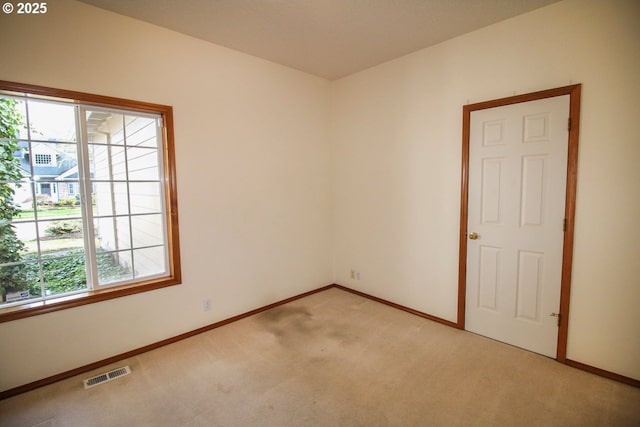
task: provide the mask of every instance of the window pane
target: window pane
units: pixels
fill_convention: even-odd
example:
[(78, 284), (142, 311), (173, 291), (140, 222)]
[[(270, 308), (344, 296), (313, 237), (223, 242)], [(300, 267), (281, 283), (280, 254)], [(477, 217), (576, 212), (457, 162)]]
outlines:
[(86, 112), (86, 119), (87, 131), (90, 143), (96, 143), (114, 145), (124, 145), (123, 119), (123, 115), (110, 111), (89, 111)]
[(129, 184), (131, 199), (131, 214), (158, 213), (162, 212), (161, 188), (160, 183), (149, 182), (141, 183), (135, 183), (133, 182)]
[(66, 252), (67, 256), (43, 260), (42, 265), (43, 275), (46, 295), (53, 295), (86, 289), (87, 287), (87, 280), (84, 250), (74, 250)]
[(116, 145), (124, 145), (125, 141), (124, 122), (124, 115), (113, 112), (108, 112), (109, 116), (104, 122), (100, 128), (100, 131), (108, 135), (109, 144)]
[(90, 173), (93, 180), (126, 180), (126, 165), (125, 161), (124, 148), (120, 147), (100, 145), (89, 145), (89, 151)]
[[(30, 144), (23, 144), (21, 160), (21, 167), (29, 174), (31, 170), (30, 166), (33, 166), (33, 175), (45, 177), (55, 180), (65, 178), (78, 178), (78, 150), (76, 144), (62, 143), (38, 142), (33, 142)], [(33, 160), (33, 165), (28, 164)]]
[(134, 255), (134, 262), (136, 273), (136, 278), (147, 276), (166, 274), (166, 256), (164, 247), (156, 247), (152, 248), (137, 249), (133, 251)]
[(26, 123), (26, 104), (23, 100), (19, 99), (14, 99), (15, 103), (13, 107), (14, 111), (19, 119), (21, 123), (18, 129), (18, 139), (25, 140), (29, 139)]
[(133, 216), (131, 220), (133, 236), (133, 247), (138, 248), (147, 246), (164, 245), (164, 228), (162, 219), (162, 215), (142, 215), (140, 216)]
[(130, 251), (112, 252), (102, 252), (98, 251), (97, 258), (98, 276), (99, 284), (102, 285), (120, 281), (129, 280), (133, 278), (131, 267), (132, 263)]
[(39, 281), (39, 267), (37, 262), (31, 262), (16, 265), (4, 266), (0, 266), (0, 287), (2, 291), (2, 303), (9, 303), (41, 297), (41, 293)]
[(93, 185), (94, 189), (93, 196), (94, 203), (93, 208), (94, 215), (98, 216), (119, 215), (125, 215), (129, 213), (127, 191), (127, 183), (109, 182), (98, 182)]
[(14, 220), (24, 219), (28, 218), (28, 212), (33, 210), (33, 203), (32, 196), (31, 185), (28, 181), (18, 182), (12, 182), (0, 181), (0, 191), (2, 194), (2, 212), (1, 217)]
[(115, 214), (114, 197), (113, 199), (112, 183), (97, 182), (93, 184), (93, 207), (92, 211), (95, 216), (109, 216)]
[(21, 156), (21, 170), (36, 183), (35, 187), (37, 199), (41, 204), (60, 205), (70, 197), (67, 185), (60, 185), (66, 181), (78, 183), (79, 178), (77, 145), (65, 143), (52, 143), (32, 142), (25, 150), (25, 154)]
[[(21, 261), (23, 255), (30, 253), (37, 253), (37, 240), (36, 223), (32, 221), (15, 221), (4, 227), (11, 227), (10, 229), (2, 227), (0, 227), (0, 233), (3, 237), (4, 246), (3, 244), (0, 250), (4, 255), (0, 257), (1, 258), (0, 262), (8, 262)], [(9, 259), (7, 254), (11, 252), (11, 246), (18, 250), (18, 258)], [(12, 231), (17, 241), (7, 238)]]
[(114, 114), (107, 111), (86, 111), (86, 125), (89, 138), (89, 142), (97, 142), (108, 143), (108, 137), (110, 125), (113, 121), (122, 121), (122, 116), (118, 114)]
[(57, 183), (58, 183), (58, 199), (59, 197), (58, 206), (61, 208), (71, 209), (75, 207), (79, 209), (80, 207), (80, 182), (74, 179), (59, 179)]
[(28, 250), (23, 240), (24, 237), (19, 234), (21, 230), (17, 228), (19, 227), (26, 230), (25, 236), (29, 230), (29, 224), (18, 224), (10, 223), (5, 220), (0, 220), (0, 265), (11, 263), (15, 263), (23, 261), (23, 257), (28, 251)]
[(83, 225), (81, 219), (68, 219), (62, 218), (50, 221), (38, 221), (39, 240), (41, 257), (45, 258), (50, 257), (57, 257), (64, 255), (73, 250), (80, 250), (84, 253)]
[(75, 111), (74, 107), (70, 105), (55, 104), (47, 102), (28, 100), (27, 106), (31, 139), (49, 141), (60, 141), (75, 142), (77, 139), (76, 134)]
[(25, 180), (24, 182), (7, 184), (13, 193), (12, 198), (12, 204), (16, 210), (12, 213), (13, 219), (25, 219), (32, 218), (34, 206), (33, 199), (33, 183)]
[(131, 247), (129, 217), (114, 217), (96, 218), (94, 221), (96, 244), (98, 250), (107, 251), (113, 251), (132, 248)]
[(158, 147), (157, 129), (156, 120), (152, 118), (135, 116), (125, 116), (126, 128), (126, 145), (133, 146)]
[(158, 165), (158, 152), (156, 149), (142, 148), (128, 148), (127, 151), (128, 173), (128, 180), (158, 180), (160, 177)]

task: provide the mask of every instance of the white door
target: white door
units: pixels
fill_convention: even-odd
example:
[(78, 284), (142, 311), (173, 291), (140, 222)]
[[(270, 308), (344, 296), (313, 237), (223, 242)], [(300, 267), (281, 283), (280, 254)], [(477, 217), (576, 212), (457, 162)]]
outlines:
[(469, 154), (468, 232), (465, 325), (467, 330), (551, 357), (557, 356), (558, 319), (551, 315), (559, 312), (561, 284), (568, 146), (569, 95), (565, 95), (471, 112)]

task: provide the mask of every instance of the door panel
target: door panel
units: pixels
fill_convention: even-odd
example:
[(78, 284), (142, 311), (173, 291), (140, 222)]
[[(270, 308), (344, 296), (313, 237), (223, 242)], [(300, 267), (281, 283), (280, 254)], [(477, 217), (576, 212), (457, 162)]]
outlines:
[(497, 312), (498, 306), (499, 283), (500, 275), (500, 261), (502, 249), (494, 247), (480, 246), (479, 260), (480, 268), (478, 291), (478, 308), (491, 310)]
[(467, 231), (478, 233), (478, 238), (467, 242), (465, 329), (552, 357), (556, 356), (558, 330), (556, 318), (549, 315), (559, 311), (562, 274), (563, 233), (567, 172), (569, 95), (555, 97), (486, 109), (471, 112), (469, 132), (469, 177)]
[(516, 317), (522, 319), (526, 319), (539, 322), (540, 320), (541, 284), (543, 277), (543, 264), (544, 254), (540, 253), (525, 251), (519, 251), (518, 268)]
[(481, 222), (484, 224), (500, 224), (501, 220), (500, 185), (504, 158), (487, 158), (482, 160), (482, 172), (481, 193), (480, 197), (481, 203)]

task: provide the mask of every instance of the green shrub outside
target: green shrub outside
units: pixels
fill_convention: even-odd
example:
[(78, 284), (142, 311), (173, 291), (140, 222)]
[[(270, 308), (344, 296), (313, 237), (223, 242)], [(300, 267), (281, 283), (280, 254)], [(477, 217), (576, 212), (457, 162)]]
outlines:
[(51, 236), (61, 236), (69, 234), (80, 233), (82, 232), (82, 220), (61, 220), (59, 221), (54, 221), (46, 228), (45, 233)]
[[(79, 290), (86, 289), (87, 284), (84, 249), (75, 249), (66, 252), (63, 258), (46, 258), (42, 260), (42, 268), (46, 290), (51, 294), (59, 294)], [(111, 253), (98, 253), (97, 262), (101, 280), (107, 280), (129, 274), (131, 269), (122, 266), (115, 262)], [(39, 267), (36, 254), (24, 255), (24, 267), (29, 285), (30, 297), (40, 296)]]
[(79, 205), (79, 197), (78, 199), (74, 198), (68, 198), (59, 201), (54, 204), (57, 207), (72, 207), (78, 205)]

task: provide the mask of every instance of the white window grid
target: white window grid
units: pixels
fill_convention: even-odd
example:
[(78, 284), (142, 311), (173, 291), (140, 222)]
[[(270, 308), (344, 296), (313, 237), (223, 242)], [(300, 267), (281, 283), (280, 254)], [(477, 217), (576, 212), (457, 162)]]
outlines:
[[(43, 279), (42, 262), (43, 261), (40, 240), (38, 209), (34, 201), (34, 217), (33, 221), (36, 225), (38, 261), (40, 265), (39, 271), (41, 296), (9, 303), (1, 304), (3, 308), (52, 299), (60, 300), (78, 294), (84, 294), (88, 291), (117, 286), (124, 286), (140, 280), (135, 274), (135, 257), (131, 256), (133, 277), (129, 279), (100, 284), (98, 279), (96, 246), (94, 236), (94, 219), (101, 218), (92, 214), (92, 204), (83, 202), (91, 199), (92, 189), (93, 183), (108, 182), (132, 183), (128, 179), (122, 180), (92, 180), (90, 176), (88, 147), (89, 139), (85, 120), (87, 111), (100, 111), (132, 116), (152, 118), (156, 121), (157, 130), (156, 135), (159, 143), (156, 149), (158, 160), (159, 176), (157, 180), (135, 180), (136, 183), (151, 182), (160, 184), (164, 182), (164, 146), (163, 133), (158, 131), (162, 126), (161, 115), (123, 109), (84, 105), (74, 102), (76, 130), (80, 140), (77, 144), (79, 180), (68, 184), (70, 188), (77, 188), (76, 194), (80, 196), (83, 215), (78, 217), (65, 217), (66, 220), (81, 220), (83, 225), (83, 234), (85, 249), (90, 255), (85, 255), (87, 275), (87, 288), (48, 296)], [(129, 249), (105, 251), (104, 254), (113, 254), (160, 247), (164, 248), (164, 259), (165, 271), (159, 274), (144, 276), (145, 281), (169, 276), (169, 261), (167, 228), (166, 197), (163, 185), (160, 192), (162, 210), (158, 213), (162, 216), (163, 229), (162, 244), (142, 246), (134, 246), (132, 241)], [(34, 199), (41, 184), (32, 180), (35, 175), (35, 160), (30, 165), (31, 180), (27, 178), (15, 183), (22, 185), (29, 185)], [(27, 133), (28, 150), (31, 151), (33, 144), (44, 141), (31, 134), (29, 127)], [(71, 103), (63, 101), (38, 99), (39, 102), (68, 105)], [(113, 215), (113, 217), (133, 217), (159, 214), (128, 214)], [(5, 97), (17, 99), (29, 104), (27, 97), (1, 95)], [(45, 156), (38, 159), (52, 161), (52, 154), (39, 154)], [(53, 144), (72, 144), (69, 142), (47, 141)], [(127, 204), (131, 206), (130, 194), (127, 190)], [(1, 265), (5, 267), (21, 263), (7, 263)], [(29, 112), (26, 108), (26, 122), (29, 123)], [(53, 256), (46, 259), (64, 258), (64, 256)], [(123, 129), (125, 141), (124, 147), (126, 147), (126, 130)], [(130, 220), (129, 223), (130, 229), (129, 235), (133, 238)]]

